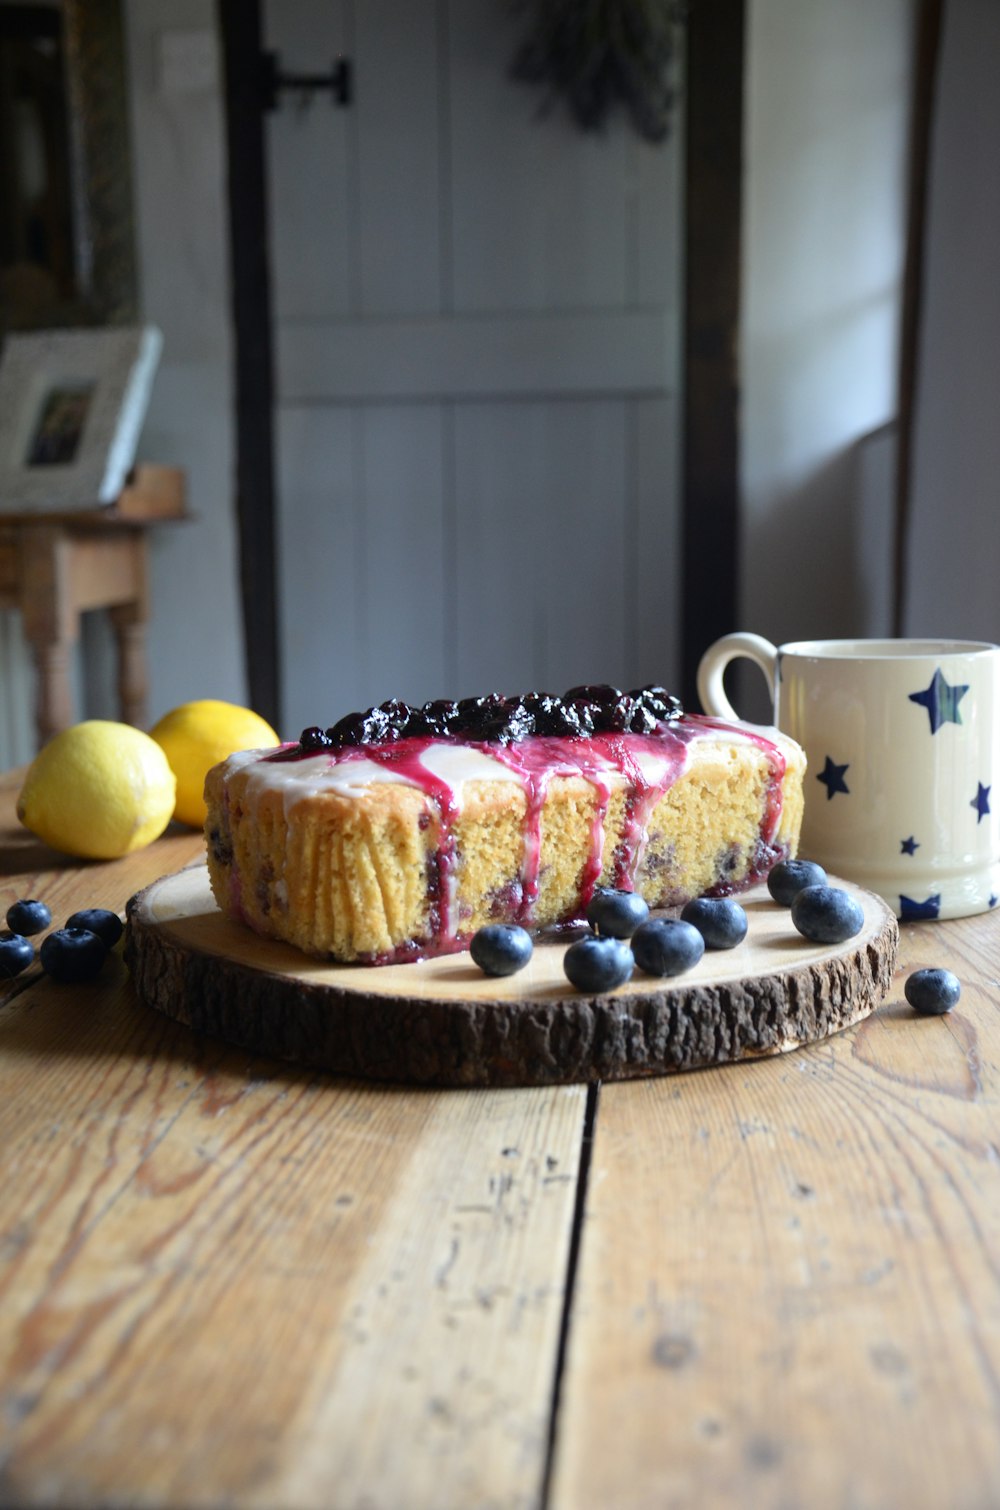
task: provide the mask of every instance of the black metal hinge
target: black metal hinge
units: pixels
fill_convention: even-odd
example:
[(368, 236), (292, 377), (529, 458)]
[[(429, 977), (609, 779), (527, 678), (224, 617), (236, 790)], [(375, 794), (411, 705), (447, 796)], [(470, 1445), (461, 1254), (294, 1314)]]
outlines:
[(272, 111), (280, 108), (282, 92), (297, 93), (305, 101), (318, 92), (329, 91), (334, 104), (344, 107), (352, 102), (353, 77), (351, 60), (343, 56), (335, 58), (330, 74), (302, 74), (282, 73), (280, 55), (275, 50), (260, 54), (260, 104), (263, 111)]

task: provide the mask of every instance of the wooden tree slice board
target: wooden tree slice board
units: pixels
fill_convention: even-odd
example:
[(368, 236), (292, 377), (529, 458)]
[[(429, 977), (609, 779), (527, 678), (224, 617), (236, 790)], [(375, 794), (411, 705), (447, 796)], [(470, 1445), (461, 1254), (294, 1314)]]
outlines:
[(129, 900), (126, 957), (141, 1002), (197, 1030), (262, 1054), (355, 1077), (449, 1086), (530, 1085), (638, 1078), (775, 1054), (821, 1039), (867, 1016), (881, 1001), (892, 981), (898, 941), (897, 921), (880, 898), (844, 882), (865, 910), (862, 933), (841, 946), (821, 946), (804, 941), (762, 886), (740, 897), (749, 919), (748, 937), (735, 950), (707, 953), (690, 972), (664, 981), (641, 974), (611, 993), (594, 997), (575, 991), (563, 974), (562, 957), (574, 934), (539, 938), (528, 967), (502, 980), (483, 976), (466, 952), (407, 964), (367, 967), (318, 962), (289, 945), (265, 939), (221, 914), (212, 898), (206, 867), (199, 865), (160, 879)]

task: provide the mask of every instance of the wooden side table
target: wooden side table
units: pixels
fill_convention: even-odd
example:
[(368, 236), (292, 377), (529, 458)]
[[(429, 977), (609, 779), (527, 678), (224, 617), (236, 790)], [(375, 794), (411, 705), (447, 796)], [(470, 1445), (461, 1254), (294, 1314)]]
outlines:
[(36, 730), (38, 746), (74, 721), (69, 675), (70, 657), (79, 635), (80, 615), (87, 610), (107, 609), (117, 642), (119, 707), (122, 721), (138, 726), (145, 725), (148, 688), (144, 630), (149, 617), (148, 536), (153, 523), (184, 517), (184, 476), (180, 469), (141, 464), (114, 506), (70, 513), (0, 514), (0, 607), (19, 609), (36, 670)]

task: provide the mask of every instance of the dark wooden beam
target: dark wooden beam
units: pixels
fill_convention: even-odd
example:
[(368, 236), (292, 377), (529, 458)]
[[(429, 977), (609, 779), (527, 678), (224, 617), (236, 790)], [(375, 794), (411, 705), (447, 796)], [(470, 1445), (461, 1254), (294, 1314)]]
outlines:
[(930, 153), (945, 0), (921, 0), (916, 20), (910, 124), (906, 222), (906, 246), (902, 292), (898, 387), (898, 433), (895, 504), (893, 575), (893, 635), (904, 636), (906, 619), (905, 567), (912, 483), (912, 458), (919, 361), (919, 344), (922, 308)]
[(259, 88), (262, 28), (260, 0), (218, 0), (224, 62), (232, 300), (235, 341), (236, 491), (244, 642), (251, 706), (271, 723), (280, 728), (281, 709), (275, 556), (276, 538), (273, 427), (273, 376), (264, 127)]
[(682, 459), (683, 608), (682, 613), (682, 697), (687, 707), (698, 708), (695, 684), (698, 661), (712, 640), (737, 628), (740, 514), (739, 481), (739, 329), (741, 272), (745, 0), (698, 0), (689, 7), (687, 25), (685, 195), (685, 240)]

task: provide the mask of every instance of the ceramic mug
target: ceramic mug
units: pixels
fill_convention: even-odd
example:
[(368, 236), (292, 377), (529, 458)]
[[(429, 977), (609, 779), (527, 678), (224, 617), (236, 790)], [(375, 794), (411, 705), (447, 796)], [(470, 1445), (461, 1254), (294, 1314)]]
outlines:
[(989, 643), (954, 640), (816, 640), (775, 646), (755, 634), (732, 634), (710, 646), (699, 666), (698, 690), (705, 713), (726, 719), (737, 718), (722, 686), (725, 667), (736, 658), (748, 658), (764, 671), (772, 690), (775, 725), (802, 744), (808, 760), (800, 856), (821, 863), (832, 876), (853, 881), (881, 895), (903, 921), (967, 916), (994, 908), (1000, 895), (1000, 790), (994, 794), (994, 766), (1000, 750), (1000, 647)]

